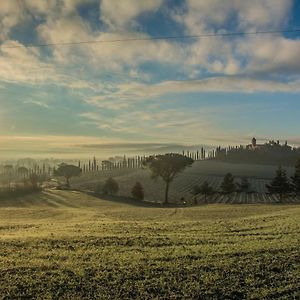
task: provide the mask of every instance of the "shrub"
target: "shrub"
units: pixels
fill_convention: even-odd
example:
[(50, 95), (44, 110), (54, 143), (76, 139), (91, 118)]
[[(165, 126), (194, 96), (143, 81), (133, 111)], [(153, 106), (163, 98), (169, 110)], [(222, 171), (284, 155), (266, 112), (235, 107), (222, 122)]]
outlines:
[(110, 177), (110, 178), (107, 179), (103, 187), (103, 193), (106, 194), (110, 194), (110, 195), (118, 193), (119, 189), (119, 185), (118, 185), (117, 181)]
[(249, 193), (251, 185), (246, 177), (242, 177), (240, 181), (240, 182), (237, 183), (237, 187), (239, 192), (242, 192)]
[(143, 188), (140, 182), (136, 182), (136, 183), (133, 187), (131, 191), (132, 197), (135, 199), (139, 200), (143, 200), (144, 198), (144, 193)]

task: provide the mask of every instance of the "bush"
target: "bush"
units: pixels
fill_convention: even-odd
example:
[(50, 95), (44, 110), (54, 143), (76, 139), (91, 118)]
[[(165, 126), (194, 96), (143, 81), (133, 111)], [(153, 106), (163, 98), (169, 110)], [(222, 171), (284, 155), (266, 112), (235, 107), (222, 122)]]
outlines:
[(110, 178), (107, 179), (103, 187), (103, 193), (107, 195), (107, 194), (110, 195), (118, 193), (119, 189), (119, 185), (118, 185), (117, 181), (110, 177)]
[(143, 200), (144, 198), (144, 193), (143, 188), (140, 182), (136, 182), (136, 183), (133, 187), (131, 191), (132, 197), (135, 199), (139, 200)]

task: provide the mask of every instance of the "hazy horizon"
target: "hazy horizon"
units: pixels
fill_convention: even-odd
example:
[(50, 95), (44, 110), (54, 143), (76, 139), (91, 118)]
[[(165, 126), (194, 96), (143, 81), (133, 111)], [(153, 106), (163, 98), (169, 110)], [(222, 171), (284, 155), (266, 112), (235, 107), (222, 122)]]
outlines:
[[(48, 159), (71, 160), (88, 160), (95, 156), (100, 160), (107, 159), (111, 157), (127, 155), (128, 156), (157, 154), (170, 152), (193, 151), (200, 150), (201, 147), (208, 151), (214, 149), (219, 146), (223, 147), (244, 145), (245, 146), (251, 143), (251, 139), (240, 142), (242, 143), (229, 144), (221, 140), (219, 144), (206, 145), (202, 144), (195, 145), (168, 143), (121, 143), (104, 143), (106, 144), (97, 143), (93, 140), (96, 143), (87, 143), (77, 144), (70, 138), (69, 144), (64, 142), (64, 148), (60, 144), (56, 145), (53, 141), (51, 144), (45, 143), (44, 136), (35, 146), (35, 150), (32, 150), (32, 146), (30, 137), (26, 148), (20, 148), (18, 147), (14, 148), (8, 144), (2, 145), (0, 152), (0, 162), (6, 161), (10, 161), (27, 158), (42, 160)], [(293, 147), (299, 147), (300, 145), (297, 140), (292, 141), (287, 144)], [(272, 139), (263, 139), (258, 140), (258, 142), (263, 144)], [(283, 144), (285, 140), (279, 140)], [(23, 142), (22, 137), (20, 137), (21, 143)], [(279, 139), (273, 139), (276, 141)]]

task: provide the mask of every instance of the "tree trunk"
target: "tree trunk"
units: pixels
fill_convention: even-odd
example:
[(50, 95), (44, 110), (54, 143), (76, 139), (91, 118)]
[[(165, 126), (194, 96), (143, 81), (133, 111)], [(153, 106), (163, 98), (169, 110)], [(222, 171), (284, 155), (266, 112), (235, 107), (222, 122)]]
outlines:
[(166, 183), (165, 196), (165, 200), (164, 204), (169, 204), (168, 200), (169, 186), (169, 182)]
[(66, 177), (66, 186), (69, 187), (70, 187), (69, 178), (70, 177)]
[(194, 196), (194, 204), (197, 205), (198, 203), (197, 196)]

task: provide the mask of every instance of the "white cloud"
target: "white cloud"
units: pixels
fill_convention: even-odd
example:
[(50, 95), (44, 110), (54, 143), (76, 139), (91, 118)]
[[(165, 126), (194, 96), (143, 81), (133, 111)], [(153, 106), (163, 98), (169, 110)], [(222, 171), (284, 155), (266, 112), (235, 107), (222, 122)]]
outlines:
[[(173, 109), (164, 109), (161, 107), (159, 111), (153, 112), (146, 112), (137, 109), (130, 111), (118, 111), (118, 118), (113, 118), (105, 114), (100, 111), (88, 113), (84, 113), (79, 116), (90, 121), (93, 125), (109, 134), (120, 134), (136, 140), (141, 137), (145, 140), (168, 141), (172, 141), (174, 138), (174, 130), (176, 130), (176, 135), (184, 137), (181, 141), (186, 142), (191, 141), (197, 135), (204, 134), (204, 131), (208, 132), (210, 127), (214, 132), (215, 129), (210, 118), (211, 114), (215, 112), (215, 109), (201, 109), (201, 111), (189, 112), (189, 117), (187, 118), (186, 112)], [(189, 132), (196, 133), (194, 134), (186, 134)]]
[(283, 73), (287, 72), (292, 73), (299, 73), (300, 69), (300, 40), (293, 40), (278, 36), (266, 36), (262, 37), (258, 37), (241, 40), (237, 45), (237, 49), (238, 53), (248, 60), (246, 71), (257, 72), (268, 72), (269, 74), (276, 73)]
[[(37, 17), (41, 15), (50, 15), (57, 11), (58, 0), (37, 1), (35, 1), (37, 0), (24, 0), (22, 1), (24, 6), (23, 9), (24, 13), (27, 13), (25, 12), (32, 14)], [(18, 1), (19, 3), (21, 2), (19, 1)]]
[[(25, 48), (23, 45), (16, 41), (8, 41), (4, 43), (0, 49), (0, 79), (4, 81), (11, 82), (25, 82), (34, 83), (45, 82), (51, 78), (55, 78), (56, 73), (52, 65), (41, 61), (40, 59), (38, 50), (35, 48)], [(16, 48), (5, 48), (8, 47), (13, 47), (16, 46)]]
[[(140, 139), (150, 141), (155, 141), (172, 142), (180, 140), (181, 143), (188, 143), (193, 144), (197, 143), (218, 144), (239, 143), (245, 138), (238, 129), (228, 130), (225, 135), (224, 129), (220, 123), (221, 119), (219, 118), (220, 114), (229, 116), (240, 113), (240, 107), (236, 105), (226, 105), (216, 106), (203, 106), (196, 108), (192, 111), (183, 107), (180, 109), (167, 109), (160, 105), (158, 110), (149, 110), (145, 111), (138, 108), (138, 106), (131, 110), (119, 111), (117, 119), (109, 116), (102, 110), (94, 110), (93, 112), (80, 114), (80, 117), (89, 120), (90, 124), (104, 131), (109, 135), (120, 135), (130, 140), (136, 140)], [(151, 101), (148, 108), (153, 106)], [(246, 142), (249, 138), (247, 135)]]
[(293, 2), (292, 0), (254, 0), (250, 1), (236, 0), (234, 1), (234, 5), (238, 13), (238, 16), (240, 27), (245, 28), (249, 27), (256, 28), (266, 28), (267, 26), (275, 28), (286, 23), (288, 19), (288, 14), (292, 6)]
[(20, 0), (0, 0), (0, 40), (5, 40), (10, 39), (10, 33), (12, 29), (16, 26), (21, 24), (25, 22), (31, 22), (33, 19), (33, 17), (41, 20), (48, 19), (55, 19), (62, 18), (69, 15), (76, 15), (77, 13), (76, 9), (80, 5), (94, 2), (96, 0)]
[[(28, 48), (16, 41), (9, 40), (0, 46), (0, 80), (8, 83), (31, 84), (33, 85), (38, 84), (53, 84), (67, 87), (71, 89), (85, 89), (98, 90), (101, 85), (90, 83), (89, 81), (81, 80), (70, 74), (70, 72), (61, 71), (55, 64), (49, 62), (45, 62), (38, 48)], [(10, 47), (16, 47), (14, 48), (8, 48)]]
[[(92, 32), (87, 22), (84, 22), (83, 19), (75, 15), (76, 16), (67, 17), (56, 19), (50, 19), (45, 23), (43, 23), (37, 27), (37, 31), (39, 35), (41, 40), (47, 43), (69, 43), (81, 41), (86, 41), (93, 40)], [(82, 53), (81, 48), (79, 47), (65, 45), (65, 46), (52, 47), (53, 51), (54, 60), (60, 63), (65, 63), (76, 62)], [(89, 46), (84, 44), (83, 50), (87, 49)]]
[(173, 13), (173, 16), (177, 21), (185, 25), (188, 32), (195, 34), (205, 31), (208, 32), (214, 31), (216, 28), (221, 29), (230, 21), (234, 18), (236, 18), (240, 29), (276, 28), (281, 25), (287, 22), (288, 14), (292, 6), (293, 0), (253, 0), (249, 1), (239, 0), (228, 0), (224, 1), (216, 0), (203, 1), (193, 0), (186, 0), (186, 11)]
[[(268, 39), (264, 36), (249, 38), (246, 43), (244, 38), (228, 39), (219, 37), (215, 38), (204, 38), (184, 45), (179, 43), (171, 43), (167, 41), (149, 41), (118, 43), (96, 43), (73, 46), (64, 46), (52, 47), (54, 62), (62, 64), (81, 64), (88, 65), (98, 71), (98, 74), (108, 71), (135, 78), (133, 70), (137, 70), (140, 65), (146, 62), (153, 62), (175, 66), (189, 78), (206, 73), (234, 75), (248, 71), (256, 71), (257, 67), (268, 69), (275, 69), (282, 70), (292, 66), (298, 70), (298, 63), (294, 64), (295, 58), (299, 51), (298, 44), (283, 38), (282, 43), (269, 43), (268, 54), (276, 51), (276, 56), (260, 58), (257, 49), (264, 51), (262, 46)], [(36, 29), (42, 42), (47, 43), (110, 40), (129, 38), (148, 38), (147, 34), (136, 32), (128, 25), (135, 21), (136, 17), (145, 12), (154, 12), (162, 6), (164, 0), (152, 0), (140, 1), (136, 0), (112, 1), (104, 0), (100, 1), (100, 7), (101, 17), (106, 23), (111, 25), (106, 32), (93, 29), (88, 21), (79, 16), (76, 9), (79, 5), (92, 2), (95, 0), (53, 0), (42, 4), (32, 0), (26, 0), (26, 4), (32, 12), (44, 13), (48, 10), (46, 22), (40, 24)], [(215, 31), (216, 27), (223, 31), (231, 17), (235, 15), (241, 30), (253, 30), (267, 26), (276, 26), (284, 23), (288, 18), (288, 14), (292, 4), (292, 0), (264, 0), (246, 1), (236, 0), (220, 1), (216, 0), (206, 1), (186, 0), (187, 11), (173, 13), (174, 18), (185, 26), (188, 33), (196, 34)], [(284, 53), (279, 54), (278, 47), (284, 47)], [(122, 30), (116, 29), (122, 26)]]
[(264, 92), (270, 93), (281, 92), (300, 92), (300, 80), (289, 83), (284, 83), (276, 81), (255, 79), (251, 78), (245, 78), (237, 76), (230, 76), (226, 77), (217, 77), (199, 80), (167, 81), (156, 84), (144, 84), (135, 82), (116, 85), (114, 91), (105, 92), (104, 94), (85, 99), (85, 102), (97, 107), (106, 109), (119, 110), (129, 107), (139, 101), (153, 98), (157, 98), (165, 95), (189, 93), (210, 92), (230, 93), (233, 92), (245, 93)]
[(101, 0), (100, 3), (101, 15), (101, 19), (112, 29), (116, 29), (124, 31), (124, 28), (132, 26), (134, 23), (134, 19), (141, 14), (147, 12), (153, 12), (157, 11), (162, 4), (164, 0), (124, 0), (120, 1), (108, 0)]
[(22, 4), (22, 2), (15, 0), (2, 0), (4, 1), (0, 1), (0, 41), (3, 40), (7, 39), (12, 28), (18, 24), (20, 22), (25, 20), (26, 19), (26, 15), (24, 12), (24, 8)]
[[(165, 41), (133, 41), (124, 43), (120, 42), (116, 43), (94, 43), (75, 46), (65, 46), (53, 47), (53, 54), (56, 61), (62, 63), (84, 63), (98, 69), (101, 67), (100, 71), (107, 70), (121, 71), (126, 64), (134, 69), (141, 63), (148, 61), (154, 61), (172, 64), (178, 60), (182, 54), (180, 47), (174, 45)], [(46, 23), (40, 25), (37, 30), (41, 39), (47, 43), (69, 43), (81, 41), (99, 41), (124, 39), (125, 37), (134, 38), (147, 38), (148, 36), (142, 33), (129, 33), (125, 34), (95, 31), (92, 30), (88, 23), (78, 16), (73, 16), (60, 19), (50, 20)]]
[[(246, 72), (256, 71), (258, 68), (267, 70), (276, 69), (279, 71), (286, 69), (290, 69), (292, 65), (298, 70), (299, 60), (294, 59), (299, 53), (299, 43), (283, 37), (263, 35), (244, 38), (243, 36), (234, 38), (218, 37), (201, 38), (188, 45), (185, 50), (185, 62), (188, 66), (188, 71), (192, 73), (196, 71), (203, 72), (226, 74), (232, 75)], [(193, 0), (186, 0), (186, 5), (185, 9), (173, 11), (171, 14), (175, 20), (184, 26), (187, 34), (197, 35), (205, 33), (213, 33), (217, 32), (221, 33), (231, 31), (248, 31), (277, 29), (284, 28), (289, 19), (289, 14), (292, 7), (293, 0), (255, 0), (251, 1), (235, 0), (222, 1), (218, 0), (203, 1)], [(237, 25), (232, 29), (232, 23), (236, 21)]]
[(44, 102), (37, 100), (26, 100), (22, 102), (25, 104), (30, 104), (38, 106), (44, 108), (46, 108), (47, 109), (51, 107), (45, 102)]

